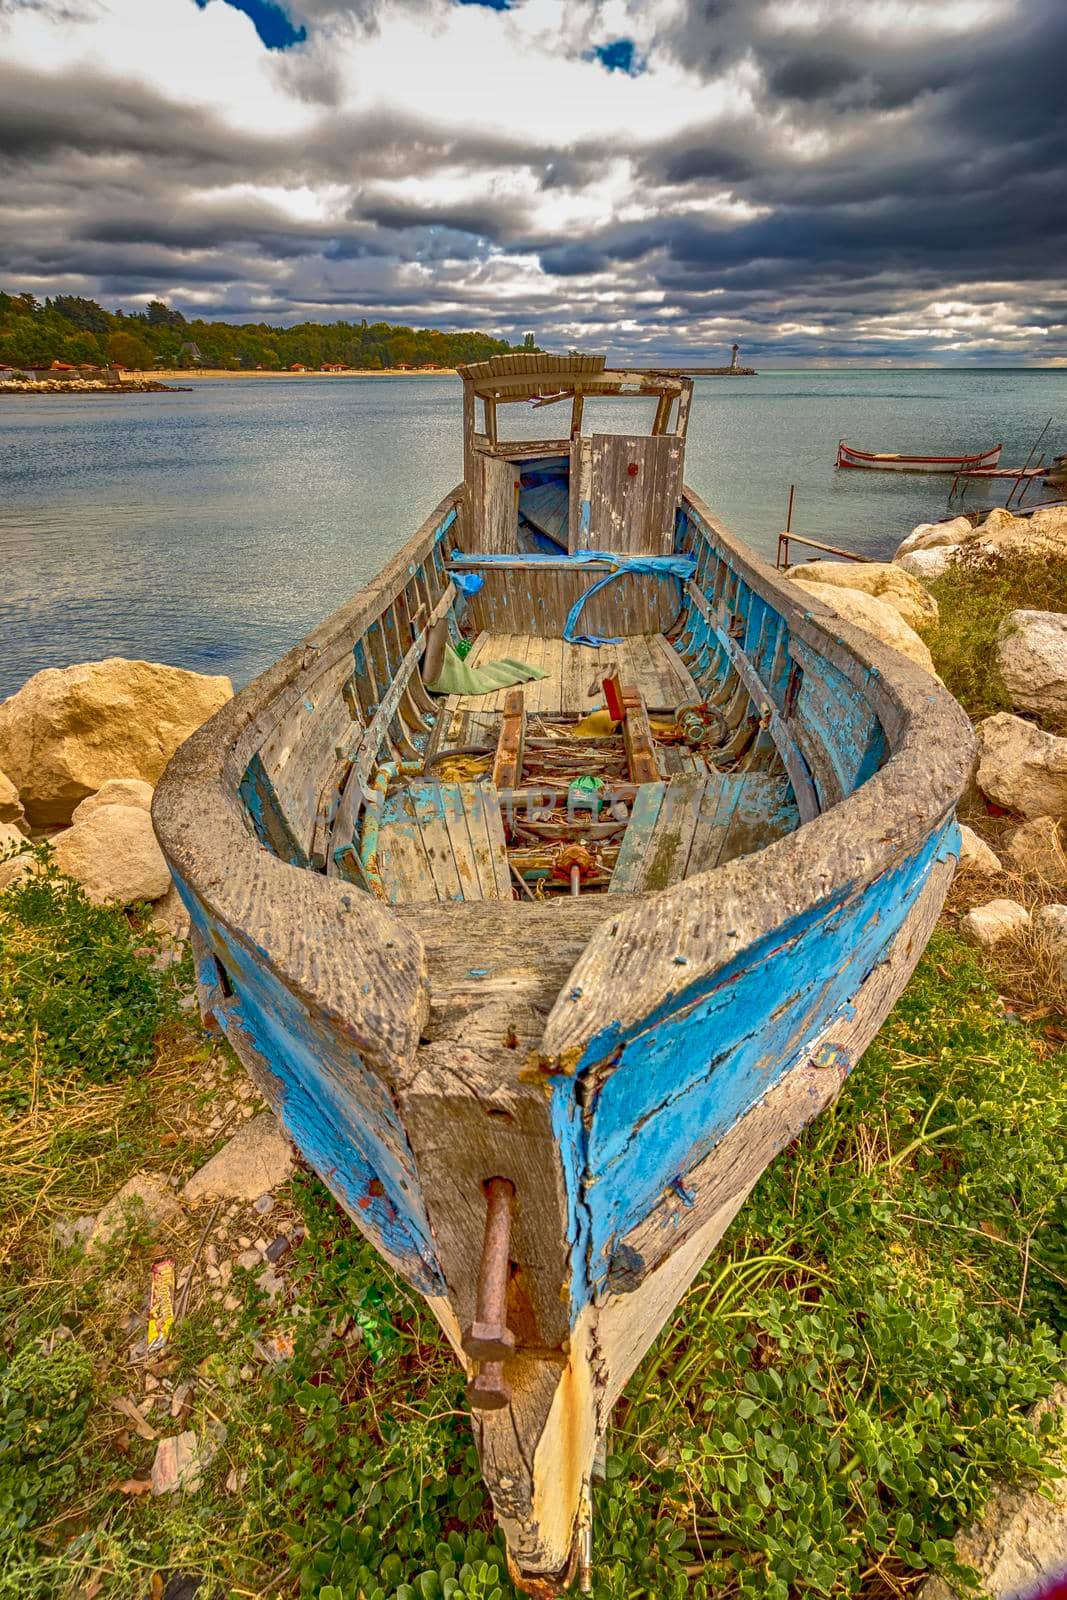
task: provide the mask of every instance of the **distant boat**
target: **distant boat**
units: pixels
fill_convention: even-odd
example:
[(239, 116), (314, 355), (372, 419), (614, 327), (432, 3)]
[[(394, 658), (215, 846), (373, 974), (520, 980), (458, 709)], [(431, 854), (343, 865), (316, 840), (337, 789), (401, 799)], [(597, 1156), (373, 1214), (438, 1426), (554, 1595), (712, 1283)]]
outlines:
[[(223, 1031), (309, 1162), (385, 1259), (427, 1301), (470, 1378), (471, 1425), (516, 1584), (542, 1599), (590, 1576), (593, 1465), (616, 1399), (766, 1166), (838, 1092), (910, 976), (940, 911), (961, 848), (954, 808), (972, 765), (969, 721), (937, 680), (772, 571), (727, 530), (682, 479), (693, 378), (683, 371), (608, 369), (603, 356), (528, 353), (462, 366), (465, 477), (363, 590), (230, 702), (180, 749), (157, 788), (153, 821), (192, 921), (202, 1015)], [(654, 412), (645, 434), (583, 432), (583, 405), (639, 398)], [(546, 439), (515, 438), (505, 419), (527, 401), (571, 404)], [(411, 497), (422, 491), (424, 467), (412, 460)]]
[(849, 446), (843, 441), (839, 441), (836, 467), (866, 470), (954, 474), (964, 471), (984, 470), (997, 467), (1003, 445), (999, 444), (977, 453), (958, 455), (930, 456), (864, 452)]

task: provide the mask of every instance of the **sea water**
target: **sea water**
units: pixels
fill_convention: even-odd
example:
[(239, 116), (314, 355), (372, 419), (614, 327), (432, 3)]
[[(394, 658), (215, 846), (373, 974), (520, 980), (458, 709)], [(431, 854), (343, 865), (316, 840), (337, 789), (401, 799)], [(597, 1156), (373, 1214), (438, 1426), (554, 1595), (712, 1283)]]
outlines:
[[(461, 477), (460, 383), (449, 377), (343, 379), (310, 377), (202, 380), (188, 393), (0, 397), (0, 695), (9, 694), (39, 668), (116, 655), (167, 662), (247, 682), (371, 577)], [(752, 379), (698, 379), (689, 430), (686, 479), (736, 533), (772, 561), (791, 483), (796, 485), (795, 530), (877, 557), (887, 557), (914, 523), (945, 515), (950, 479), (833, 470), (839, 438), (863, 449), (943, 454), (974, 451), (1003, 440), (1003, 463), (1020, 464), (1049, 416), (1054, 419), (1042, 446), (1048, 456), (1067, 450), (1067, 370), (837, 370), (764, 372)], [(529, 438), (554, 433), (570, 408), (501, 408), (502, 429)], [(640, 403), (588, 402), (585, 428), (647, 429), (650, 419)], [(1002, 502), (1007, 488), (997, 484), (968, 489), (965, 507)]]

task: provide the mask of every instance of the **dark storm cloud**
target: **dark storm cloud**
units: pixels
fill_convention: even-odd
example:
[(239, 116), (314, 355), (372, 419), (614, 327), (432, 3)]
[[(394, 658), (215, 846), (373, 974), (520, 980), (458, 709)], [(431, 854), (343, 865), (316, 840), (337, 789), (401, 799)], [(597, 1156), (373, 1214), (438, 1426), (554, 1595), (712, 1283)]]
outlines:
[[(224, 115), (87, 67), (52, 76), (0, 63), (0, 285), (134, 299), (156, 293), (212, 314), (282, 319), (370, 314), (443, 324), (534, 328), (544, 343), (572, 343), (572, 327), (617, 347), (614, 326), (639, 306), (651, 340), (680, 352), (737, 334), (750, 352), (929, 355), (952, 315), (925, 311), (929, 304), (960, 301), (1039, 334), (1005, 333), (1004, 349), (1030, 359), (1064, 352), (1065, 297), (1060, 285), (1067, 234), (1067, 123), (1061, 64), (1067, 57), (1067, 7), (1058, 0), (1025, 0), (953, 33), (936, 7), (875, 34), (875, 7), (831, 7), (804, 27), (786, 25), (765, 0), (693, 0), (661, 36), (640, 41), (649, 80), (673, 59), (708, 83), (709, 120), (667, 139), (651, 140), (636, 117), (627, 134), (560, 142), (547, 116), (534, 128), (444, 127), (412, 106), (356, 114), (343, 109), (347, 89), (328, 40), (381, 28), (390, 12), (430, 13), (434, 0), (287, 0), (281, 10), (308, 43), (269, 55), (269, 73), (282, 92), (307, 106), (308, 125), (299, 137), (242, 132)], [(337, 191), (321, 219), (297, 221), (280, 201), (248, 198), (248, 187)], [(613, 164), (630, 162), (622, 222), (594, 194)], [(87, 10), (95, 0), (0, 0), (0, 19), (20, 8)], [(516, 303), (512, 281), (534, 260), (543, 272), (529, 304)], [(607, 37), (592, 12), (590, 42)], [(513, 25), (485, 15), (487, 29)]]

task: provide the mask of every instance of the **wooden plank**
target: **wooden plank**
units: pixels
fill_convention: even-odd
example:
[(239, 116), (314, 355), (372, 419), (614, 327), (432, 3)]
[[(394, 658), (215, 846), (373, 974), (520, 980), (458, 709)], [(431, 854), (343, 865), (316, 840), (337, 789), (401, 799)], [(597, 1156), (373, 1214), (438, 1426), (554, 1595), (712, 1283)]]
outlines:
[(694, 835), (698, 824), (706, 783), (702, 775), (677, 776), (668, 783), (653, 838), (645, 857), (644, 868), (636, 888), (658, 891), (685, 878)]
[(561, 638), (554, 637), (544, 640), (543, 666), (546, 673), (542, 698), (547, 714), (555, 716), (562, 711), (562, 666), (565, 647)]
[(416, 781), (406, 787), (406, 808), (414, 818), (418, 827), (438, 900), (445, 902), (463, 899), (464, 895), (446, 819), (446, 810), (457, 807), (456, 785), (427, 783)]
[(387, 901), (393, 905), (435, 900), (438, 896), (409, 793), (405, 792), (382, 801), (376, 854), (377, 866)]
[(473, 544), (478, 550), (491, 553), (515, 553), (517, 546), (518, 471), (510, 461), (480, 454), (476, 458), (481, 476), (481, 525), (474, 532)]
[(737, 807), (744, 779), (735, 774), (715, 774), (705, 779), (705, 785), (686, 869), (687, 876), (711, 870), (724, 858), (724, 849), (730, 825)]
[(525, 729), (525, 710), (524, 695), (521, 688), (512, 688), (506, 695), (497, 746), (492, 769), (492, 784), (497, 789), (516, 789), (519, 785), (523, 760)]
[(609, 886), (609, 893), (622, 893), (637, 892), (643, 880), (645, 860), (655, 832), (667, 785), (662, 780), (642, 786), (637, 792)]
[[(460, 887), (459, 898), (468, 902), (482, 900), (486, 895), (478, 844), (483, 846), (481, 854), (485, 855), (485, 830), (477, 811), (479, 786), (473, 784), (443, 785), (450, 793), (442, 793), (443, 813)], [(490, 871), (489, 882), (491, 888), (494, 880)]]
[(681, 490), (683, 453), (681, 443), (672, 435), (648, 436), (593, 434), (591, 441), (590, 516), (586, 548), (670, 554), (673, 549), (675, 514)]
[(463, 811), (479, 881), (482, 900), (511, 900), (513, 896), (499, 794), (486, 784), (467, 784), (459, 786), (463, 804)]
[(639, 689), (633, 686), (625, 686), (622, 691), (622, 701), (624, 709), (623, 734), (630, 776), (634, 783), (640, 785), (657, 781), (659, 776), (646, 705)]

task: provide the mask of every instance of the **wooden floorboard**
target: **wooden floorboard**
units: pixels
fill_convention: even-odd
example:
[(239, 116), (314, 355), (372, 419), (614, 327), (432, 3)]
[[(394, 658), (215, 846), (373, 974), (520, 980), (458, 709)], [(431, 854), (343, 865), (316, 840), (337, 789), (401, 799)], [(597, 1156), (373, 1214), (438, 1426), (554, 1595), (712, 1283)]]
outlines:
[[(525, 684), (527, 712), (550, 718), (554, 715), (582, 715), (603, 702), (602, 679), (615, 671), (638, 688), (649, 706), (668, 707), (702, 698), (683, 661), (661, 635), (633, 636), (613, 645), (590, 647), (565, 643), (562, 639), (508, 634), (480, 634), (467, 659), (474, 665), (507, 657), (544, 669), (546, 677)], [(447, 722), (439, 748), (453, 748), (461, 744), (494, 742), (506, 691), (495, 691), (487, 696), (448, 696), (443, 715)]]

